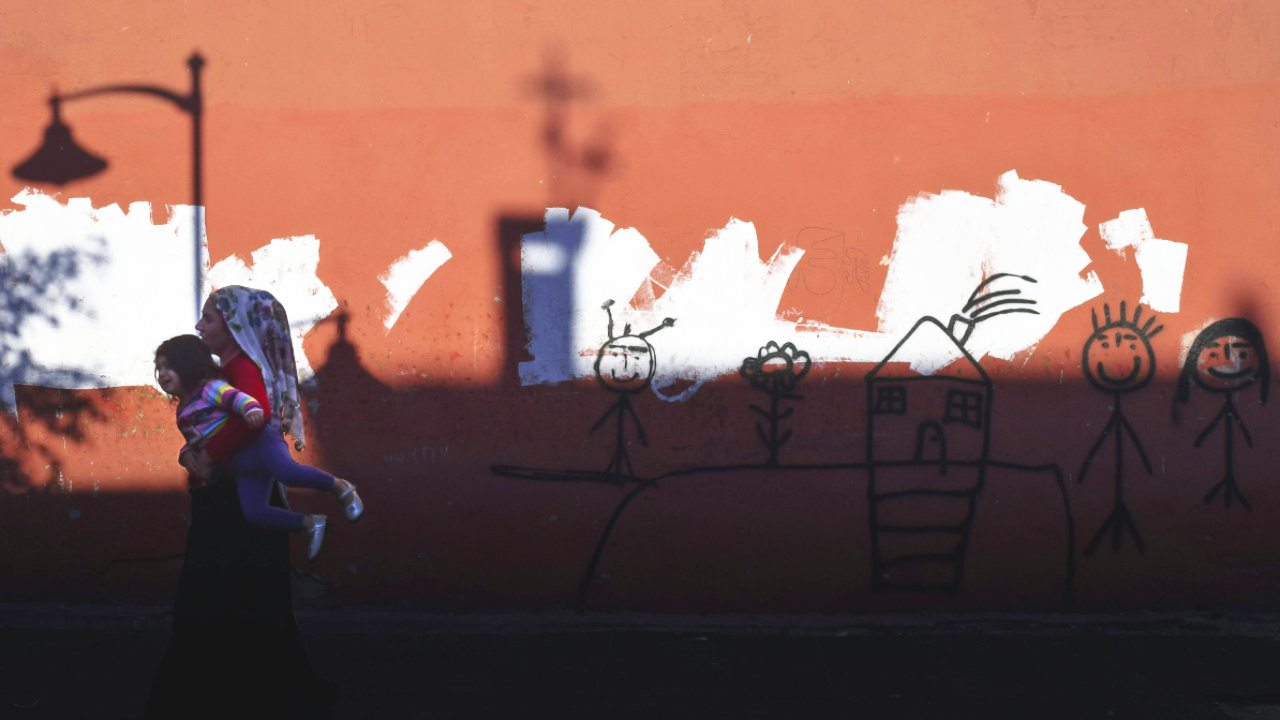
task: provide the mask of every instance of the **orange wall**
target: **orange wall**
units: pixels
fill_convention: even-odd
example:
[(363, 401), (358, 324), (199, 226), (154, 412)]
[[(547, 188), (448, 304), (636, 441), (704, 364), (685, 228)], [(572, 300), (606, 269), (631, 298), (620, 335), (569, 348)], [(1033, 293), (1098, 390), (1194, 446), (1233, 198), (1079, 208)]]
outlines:
[[(1238, 447), (1237, 474), (1253, 511), (1200, 501), (1223, 471), (1219, 440), (1194, 448), (1194, 436), (1216, 409), (1202, 402), (1178, 425), (1169, 416), (1183, 338), (1216, 317), (1249, 316), (1268, 338), (1280, 338), (1280, 318), (1272, 311), (1280, 187), (1280, 17), (1267, 0), (1197, 2), (1186, 8), (1146, 2), (839, 2), (785, 8), (771, 2), (572, 2), (131, 3), (102, 0), (7, 12), (0, 34), (0, 147), (10, 166), (29, 154), (47, 120), (47, 93), (131, 81), (187, 88), (186, 57), (196, 48), (206, 57), (205, 201), (211, 260), (247, 254), (275, 238), (313, 233), (321, 241), (319, 273), (350, 323), (320, 322), (304, 344), (320, 379), (307, 459), (353, 478), (367, 497), (369, 518), (334, 533), (312, 570), (330, 594), (354, 602), (417, 601), (441, 606), (520, 607), (574, 604), (601, 533), (634, 486), (532, 480), (491, 473), (490, 465), (602, 468), (612, 451), (607, 433), (588, 432), (612, 400), (591, 381), (527, 387), (514, 385), (513, 287), (504, 278), (497, 228), (502, 217), (540, 218), (546, 207), (592, 207), (620, 228), (637, 227), (664, 261), (677, 268), (732, 216), (754, 222), (764, 258), (809, 226), (839, 229), (870, 261), (867, 291), (847, 282), (839, 299), (790, 289), (781, 306), (835, 326), (872, 329), (899, 205), (920, 193), (954, 189), (990, 197), (1002, 172), (1050, 181), (1086, 205), (1083, 244), (1105, 284), (1105, 295), (1066, 314), (1032, 354), (982, 363), (995, 384), (992, 453), (1011, 463), (1061, 466), (1066, 500), (1049, 473), (990, 468), (958, 593), (941, 597), (872, 589), (865, 468), (678, 474), (682, 469), (758, 461), (753, 391), (735, 375), (719, 379), (681, 405), (635, 398), (650, 444), (632, 449), (637, 474), (664, 478), (624, 507), (593, 579), (588, 606), (680, 610), (821, 610), (1057, 605), (1070, 576), (1073, 607), (1255, 601), (1269, 597), (1280, 562), (1280, 489), (1270, 482), (1276, 409), (1247, 398), (1254, 448)], [(170, 407), (154, 387), (63, 394), (98, 409), (78, 415), (80, 435), (50, 434), (37, 422), (9, 423), (4, 451), (24, 468), (0, 493), (2, 593), (159, 594), (172, 586), (186, 524)], [(1137, 265), (1104, 249), (1097, 224), (1145, 207), (1158, 236), (1190, 245), (1180, 313), (1161, 314), (1157, 381), (1125, 405), (1156, 468), (1126, 488), (1146, 548), (1080, 552), (1112, 507), (1108, 469), (1076, 483), (1080, 465), (1108, 418), (1108, 397), (1085, 384), (1079, 356), (1092, 308), (1141, 296)], [(186, 123), (178, 113), (150, 98), (106, 97), (63, 109), (79, 140), (110, 158), (111, 171), (61, 189), (61, 198), (90, 197), (95, 206), (144, 200), (156, 207), (189, 202)], [(855, 465), (867, 461), (865, 365), (831, 363), (803, 380), (789, 463)], [(608, 161), (598, 172), (551, 158), (542, 136), (547, 107), (536, 80), (557, 62), (589, 92), (568, 106), (562, 127), (569, 147), (606, 149)], [(377, 278), (393, 260), (437, 238), (453, 252), (388, 333), (379, 315), (387, 293)], [(324, 512), (325, 500), (296, 493), (298, 506)], [(0, 194), (9, 199), (25, 185), (4, 175)]]

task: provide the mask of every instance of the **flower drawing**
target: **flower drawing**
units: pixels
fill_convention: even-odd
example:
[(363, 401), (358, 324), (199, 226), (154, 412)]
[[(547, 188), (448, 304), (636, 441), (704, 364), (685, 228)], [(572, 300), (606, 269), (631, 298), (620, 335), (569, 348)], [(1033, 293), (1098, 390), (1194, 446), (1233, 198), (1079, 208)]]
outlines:
[(753, 387), (770, 394), (770, 406), (768, 410), (753, 404), (750, 408), (768, 420), (769, 428), (767, 433), (761, 422), (756, 424), (757, 434), (770, 453), (766, 462), (767, 467), (778, 467), (778, 449), (791, 438), (791, 429), (779, 435), (779, 424), (793, 413), (793, 407), (780, 412), (779, 405), (780, 399), (798, 400), (803, 396), (791, 393), (795, 386), (809, 371), (811, 363), (809, 354), (789, 342), (780, 346), (774, 341), (770, 341), (758, 351), (757, 357), (744, 358), (739, 374)]

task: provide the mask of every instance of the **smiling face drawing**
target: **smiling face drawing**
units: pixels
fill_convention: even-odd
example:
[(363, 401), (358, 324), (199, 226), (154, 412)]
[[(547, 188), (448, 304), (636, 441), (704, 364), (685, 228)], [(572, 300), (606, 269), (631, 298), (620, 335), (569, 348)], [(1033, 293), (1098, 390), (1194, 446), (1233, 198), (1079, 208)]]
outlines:
[(1096, 333), (1087, 341), (1084, 349), (1083, 362), (1088, 377), (1095, 387), (1116, 392), (1125, 392), (1137, 389), (1150, 380), (1155, 357), (1150, 346), (1134, 332), (1123, 329), (1113, 329), (1108, 331)]
[(1227, 392), (1244, 387), (1257, 381), (1259, 377), (1258, 356), (1251, 342), (1239, 336), (1227, 335), (1211, 341), (1201, 348), (1196, 361), (1196, 370), (1195, 381), (1201, 388), (1215, 392)]
[(646, 339), (632, 335), (625, 335), (611, 340), (603, 345), (598, 352), (595, 367), (597, 378), (608, 389), (624, 394), (637, 392), (645, 388), (653, 377), (656, 367), (653, 347)]
[(604, 387), (623, 395), (637, 392), (648, 386), (656, 371), (656, 361), (653, 347), (646, 338), (662, 329), (673, 326), (676, 320), (666, 317), (656, 328), (632, 335), (630, 323), (625, 325), (621, 335), (615, 337), (612, 310), (614, 302), (611, 298), (602, 305), (608, 316), (608, 341), (598, 350), (594, 368), (598, 380)]
[(1099, 326), (1095, 312), (1094, 319), (1094, 332), (1085, 343), (1082, 358), (1082, 365), (1087, 379), (1096, 388), (1118, 394), (1136, 390), (1146, 385), (1153, 378), (1155, 358), (1149, 338), (1161, 330), (1162, 326), (1150, 331), (1154, 318), (1149, 319), (1143, 327), (1137, 325), (1142, 308), (1137, 309), (1132, 320), (1125, 319), (1125, 306), (1122, 302), (1119, 320), (1111, 321), (1109, 306), (1104, 308), (1105, 324)]
[(1209, 392), (1226, 395), (1226, 402), (1232, 402), (1230, 393), (1247, 388), (1258, 387), (1258, 402), (1264, 405), (1267, 399), (1270, 379), (1270, 368), (1265, 341), (1259, 328), (1247, 319), (1238, 317), (1218, 320), (1202, 330), (1197, 336), (1187, 352), (1178, 381), (1174, 405), (1175, 419), (1178, 405), (1189, 401), (1191, 387), (1196, 386)]

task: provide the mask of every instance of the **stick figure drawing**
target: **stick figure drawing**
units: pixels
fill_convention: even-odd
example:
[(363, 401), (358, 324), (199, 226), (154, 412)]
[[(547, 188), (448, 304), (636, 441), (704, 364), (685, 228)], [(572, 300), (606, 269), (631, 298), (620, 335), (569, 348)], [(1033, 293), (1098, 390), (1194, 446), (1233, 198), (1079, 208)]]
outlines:
[(615, 452), (605, 472), (619, 477), (635, 477), (626, 447), (625, 429), (628, 416), (634, 423), (637, 436), (641, 444), (647, 446), (647, 439), (639, 419), (631, 406), (630, 396), (648, 387), (656, 370), (656, 360), (653, 346), (648, 342), (647, 337), (676, 323), (673, 318), (666, 318), (655, 328), (633, 335), (630, 324), (625, 325), (621, 335), (614, 337), (614, 324), (611, 309), (614, 302), (611, 298), (602, 305), (608, 316), (608, 339), (599, 349), (594, 367), (597, 380), (604, 387), (617, 395), (617, 400), (590, 430), (594, 432), (612, 416), (617, 415)]
[(1198, 335), (1190, 348), (1180, 374), (1173, 409), (1175, 422), (1179, 404), (1188, 402), (1192, 384), (1208, 392), (1222, 394), (1222, 407), (1212, 421), (1196, 438), (1193, 446), (1198, 447), (1221, 425), (1223, 429), (1225, 450), (1225, 475), (1204, 497), (1204, 504), (1210, 504), (1218, 493), (1222, 493), (1225, 508), (1230, 508), (1235, 499), (1248, 510), (1253, 509), (1236, 484), (1234, 441), (1235, 429), (1238, 428), (1247, 446), (1253, 447), (1253, 441), (1236, 407), (1236, 400), (1241, 390), (1256, 385), (1259, 389), (1259, 404), (1265, 404), (1269, 388), (1269, 361), (1261, 332), (1251, 321), (1241, 318), (1229, 318), (1211, 324)]
[(1126, 304), (1121, 301), (1119, 319), (1112, 320), (1110, 306), (1104, 305), (1104, 323), (1099, 325), (1096, 309), (1092, 314), (1093, 332), (1086, 341), (1083, 349), (1082, 362), (1085, 377), (1095, 388), (1113, 394), (1113, 403), (1111, 417), (1087, 455), (1077, 481), (1082, 482), (1098, 451), (1109, 436), (1115, 434), (1114, 503), (1113, 510), (1085, 548), (1084, 556), (1091, 556), (1109, 529), (1113, 535), (1113, 550), (1118, 552), (1125, 529), (1129, 531), (1139, 552), (1143, 552), (1143, 543), (1124, 500), (1124, 449), (1127, 436), (1148, 474), (1152, 474), (1152, 468), (1136, 432), (1123, 413), (1121, 402), (1122, 395), (1138, 390), (1147, 385), (1153, 377), (1155, 357), (1150, 340), (1163, 329), (1163, 325), (1152, 328), (1155, 321), (1154, 315), (1139, 327), (1141, 306), (1135, 309), (1132, 319), (1126, 318)]

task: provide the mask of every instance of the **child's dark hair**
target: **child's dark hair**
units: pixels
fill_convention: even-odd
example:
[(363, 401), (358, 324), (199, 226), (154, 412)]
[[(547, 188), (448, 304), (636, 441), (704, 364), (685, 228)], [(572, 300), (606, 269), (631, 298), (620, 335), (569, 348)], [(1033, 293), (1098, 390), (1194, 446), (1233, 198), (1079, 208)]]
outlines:
[(207, 345), (198, 336), (187, 334), (170, 338), (159, 345), (155, 352), (156, 359), (163, 356), (170, 368), (174, 371), (185, 388), (194, 389), (207, 380), (224, 378), (223, 371), (214, 359)]
[(1211, 324), (1199, 333), (1188, 352), (1177, 384), (1173, 409), (1173, 419), (1178, 422), (1178, 405), (1189, 400), (1191, 387), (1197, 372), (1197, 361), (1201, 352), (1218, 339), (1229, 336), (1239, 337), (1250, 344), (1257, 358), (1257, 384), (1260, 389), (1260, 404), (1265, 404), (1268, 396), (1270, 375), (1270, 365), (1262, 333), (1253, 322), (1244, 318), (1228, 318)]

